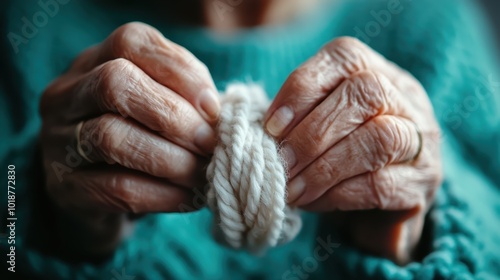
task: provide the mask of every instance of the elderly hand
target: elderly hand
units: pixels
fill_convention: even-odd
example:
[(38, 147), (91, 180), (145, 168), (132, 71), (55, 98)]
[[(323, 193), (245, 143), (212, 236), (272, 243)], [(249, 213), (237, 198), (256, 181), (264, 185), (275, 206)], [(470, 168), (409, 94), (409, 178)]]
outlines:
[(313, 57), (293, 72), (282, 87), (266, 116), (265, 126), (268, 132), (283, 143), (283, 153), (289, 169), (288, 199), (290, 204), (314, 211), (327, 211), (338, 210), (347, 211), (350, 235), (358, 246), (401, 263), (409, 261), (421, 235), (425, 215), (441, 182), (442, 175), (439, 148), (439, 128), (426, 92), (415, 78), (356, 39), (350, 38), (339, 38), (326, 45)]
[(137, 213), (183, 211), (202, 206), (193, 204), (193, 188), (203, 187), (205, 183), (204, 167), (215, 144), (215, 137), (212, 125), (218, 117), (219, 106), (216, 88), (206, 67), (185, 49), (164, 38), (158, 31), (147, 25), (139, 23), (131, 23), (118, 28), (102, 43), (82, 53), (67, 72), (56, 80), (46, 89), (40, 105), (43, 122), (41, 141), (46, 179), (46, 191), (61, 213), (74, 225), (73, 231), (80, 233), (90, 241), (76, 240), (89, 255), (98, 251), (110, 251), (117, 242), (124, 226), (125, 213)]

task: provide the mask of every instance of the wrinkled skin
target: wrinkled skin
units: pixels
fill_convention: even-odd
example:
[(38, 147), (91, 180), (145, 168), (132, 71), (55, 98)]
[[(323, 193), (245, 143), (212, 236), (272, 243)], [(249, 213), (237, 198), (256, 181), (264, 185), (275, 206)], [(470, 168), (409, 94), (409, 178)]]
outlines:
[[(75, 231), (88, 232), (88, 244), (81, 240), (82, 250), (89, 254), (111, 251), (118, 242), (127, 225), (126, 213), (171, 212), (193, 209), (193, 188), (205, 185), (204, 167), (215, 144), (213, 125), (218, 117), (219, 106), (216, 88), (206, 67), (185, 49), (167, 40), (155, 28), (139, 23), (130, 23), (117, 29), (104, 42), (85, 51), (76, 59), (69, 71), (54, 81), (44, 92), (40, 106), (43, 122), (41, 138), (46, 178), (46, 188), (49, 196), (67, 217), (61, 218), (74, 222)], [(84, 121), (80, 134), (84, 151), (93, 164), (81, 159), (71, 166), (67, 160), (68, 150), (76, 151), (75, 129), (79, 121)], [(64, 164), (65, 168), (55, 167), (54, 163)]]
[[(205, 185), (204, 168), (215, 145), (213, 128), (220, 110), (214, 84), (206, 67), (185, 49), (167, 40), (155, 28), (139, 23), (132, 23), (120, 27), (102, 43), (83, 52), (66, 73), (54, 81), (45, 91), (40, 104), (43, 122), (41, 140), (48, 195), (57, 207), (61, 228), (60, 236), (67, 239), (68, 249), (78, 254), (93, 256), (112, 252), (131, 224), (125, 215), (155, 212), (174, 212), (194, 208), (193, 190)], [(290, 169), (288, 191), (289, 203), (308, 210), (321, 212), (380, 209), (380, 213), (343, 213), (351, 216), (346, 227), (357, 245), (400, 262), (407, 262), (420, 237), (424, 218), (441, 180), (441, 172), (438, 141), (439, 131), (430, 103), (423, 88), (414, 78), (355, 39), (341, 38), (333, 41), (290, 75), (268, 111), (266, 125), (268, 132), (284, 143), (284, 153)], [(80, 133), (85, 154), (94, 164), (82, 159), (66, 169), (54, 166), (54, 162), (67, 165), (68, 154), (75, 155), (75, 131), (79, 121), (84, 121)], [(417, 128), (422, 132), (424, 147), (416, 159), (419, 147)], [(288, 119), (289, 125), (279, 124)]]
[[(378, 209), (383, 211), (352, 212), (342, 217), (348, 221), (348, 233), (359, 246), (403, 263), (410, 260), (412, 251), (420, 239), (425, 215), (442, 180), (441, 162), (439, 151), (439, 128), (426, 92), (415, 78), (356, 39), (350, 38), (338, 38), (326, 45), (315, 55), (292, 73), (282, 87), (267, 114), (266, 125), (268, 132), (283, 143), (283, 153), (288, 165), (291, 180), (288, 185), (288, 200), (290, 204), (312, 211), (342, 211)], [(423, 145), (419, 154), (420, 144), (418, 130), (422, 131)]]

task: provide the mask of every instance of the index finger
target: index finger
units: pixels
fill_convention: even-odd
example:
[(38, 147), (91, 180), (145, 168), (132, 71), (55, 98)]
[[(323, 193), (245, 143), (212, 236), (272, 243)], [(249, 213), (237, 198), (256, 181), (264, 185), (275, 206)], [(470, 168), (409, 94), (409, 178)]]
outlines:
[(91, 48), (74, 61), (71, 71), (86, 72), (108, 61), (123, 58), (130, 61), (142, 70), (155, 81), (169, 88), (180, 95), (193, 105), (197, 110), (207, 121), (212, 123), (217, 119), (220, 108), (217, 91), (209, 71), (205, 64), (198, 60), (191, 52), (167, 39), (156, 29), (146, 24), (135, 22), (124, 25), (115, 30), (106, 40), (99, 45)]
[(334, 40), (326, 45), (314, 56), (294, 71), (285, 82), (266, 114), (264, 123), (267, 131), (273, 136), (282, 140), (295, 126), (330, 94), (347, 78), (358, 71), (372, 69), (381, 70), (391, 81), (398, 71), (396, 66), (389, 62), (383, 57), (355, 38), (344, 37)]

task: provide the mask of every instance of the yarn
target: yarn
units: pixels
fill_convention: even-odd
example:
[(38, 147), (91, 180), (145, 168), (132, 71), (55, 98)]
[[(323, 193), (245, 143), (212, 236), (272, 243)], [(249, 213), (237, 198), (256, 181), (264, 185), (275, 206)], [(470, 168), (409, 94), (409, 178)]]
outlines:
[(286, 169), (276, 143), (270, 136), (265, 133), (262, 122), (264, 114), (270, 103), (262, 88), (256, 85), (233, 84), (228, 87), (221, 100), (222, 106), (220, 120), (218, 127), (218, 142), (207, 170), (207, 178), (209, 182), (209, 188), (207, 194), (207, 204), (215, 216), (214, 233), (217, 240), (233, 248), (245, 249), (257, 253), (262, 252), (271, 247), (288, 242), (296, 236), (301, 228), (302, 222), (298, 210), (289, 208), (286, 203)]

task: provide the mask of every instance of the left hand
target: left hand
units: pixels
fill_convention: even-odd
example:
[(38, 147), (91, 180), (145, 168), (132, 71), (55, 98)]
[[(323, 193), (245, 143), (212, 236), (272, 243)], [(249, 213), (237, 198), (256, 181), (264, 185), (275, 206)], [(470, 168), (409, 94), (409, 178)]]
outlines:
[(345, 37), (334, 40), (325, 46), (314, 56), (292, 73), (282, 87), (266, 115), (265, 124), (267, 131), (279, 141), (283, 141), (283, 153), (289, 169), (288, 200), (290, 204), (314, 211), (332, 211), (373, 210), (365, 213), (371, 216), (369, 220), (360, 218), (359, 211), (345, 213), (354, 215), (350, 222), (351, 235), (358, 246), (402, 263), (409, 261), (421, 235), (425, 215), (433, 201), (434, 195), (442, 180), (439, 140), (440, 131), (430, 102), (424, 89), (414, 77), (356, 39)]

